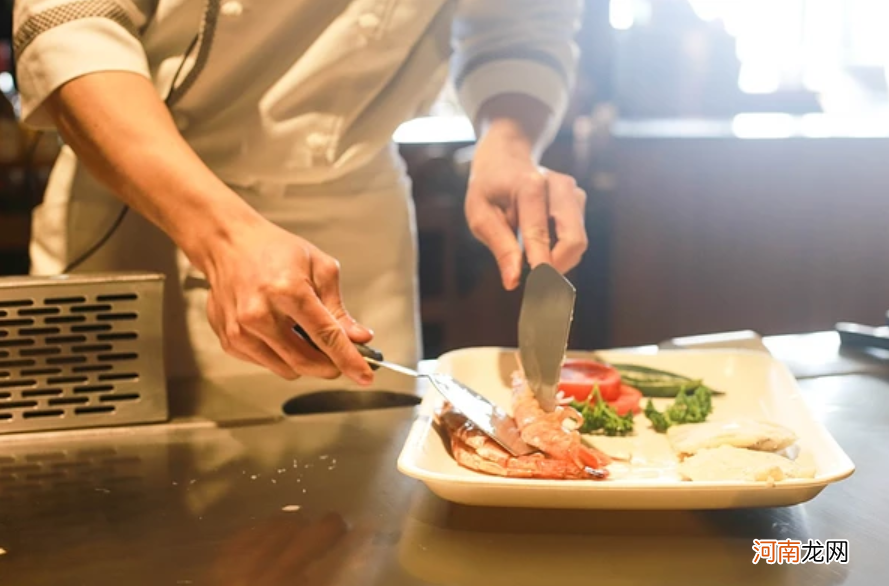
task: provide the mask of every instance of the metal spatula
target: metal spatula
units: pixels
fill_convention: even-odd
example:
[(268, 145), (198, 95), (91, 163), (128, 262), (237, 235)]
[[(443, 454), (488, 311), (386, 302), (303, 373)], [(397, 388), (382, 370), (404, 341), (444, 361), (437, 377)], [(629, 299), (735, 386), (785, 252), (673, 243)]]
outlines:
[(576, 291), (571, 283), (549, 264), (540, 264), (531, 271), (526, 281), (520, 313), (518, 330), (519, 352), (522, 369), (527, 382), (544, 410), (552, 413), (556, 407), (556, 395), (573, 316)]
[[(530, 454), (537, 451), (524, 442), (513, 418), (496, 405), (449, 376), (436, 373), (422, 373), (400, 365), (385, 361), (381, 352), (362, 344), (354, 344), (365, 359), (375, 370), (381, 367), (411, 377), (428, 379), (440, 394), (458, 411), (484, 433), (513, 455), (518, 456)], [(317, 350), (318, 348), (301, 327), (297, 325), (293, 330)]]

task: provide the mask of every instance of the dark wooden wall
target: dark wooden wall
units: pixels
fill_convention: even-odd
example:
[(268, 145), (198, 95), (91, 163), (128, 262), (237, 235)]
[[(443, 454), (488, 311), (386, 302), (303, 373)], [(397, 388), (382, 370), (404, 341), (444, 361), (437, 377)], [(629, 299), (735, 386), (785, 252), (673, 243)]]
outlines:
[(748, 328), (767, 334), (831, 329), (838, 320), (879, 324), (889, 305), (889, 139), (791, 139), (781, 140), (625, 138), (614, 142), (617, 185), (606, 206), (611, 219), (610, 343), (619, 345), (657, 342), (669, 337)]

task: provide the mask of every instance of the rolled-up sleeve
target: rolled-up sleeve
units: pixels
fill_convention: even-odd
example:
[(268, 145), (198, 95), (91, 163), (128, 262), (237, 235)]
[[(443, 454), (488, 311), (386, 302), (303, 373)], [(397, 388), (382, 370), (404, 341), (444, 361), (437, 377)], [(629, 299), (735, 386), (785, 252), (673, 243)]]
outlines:
[(583, 0), (460, 0), (454, 24), (455, 51), (452, 63), (453, 82), (465, 112), (475, 122), (480, 108), (487, 100), (499, 94), (518, 93), (531, 96), (548, 105), (559, 121), (563, 118), (576, 80), (578, 49), (575, 40), (583, 12)]
[(148, 63), (140, 37), (140, 32), (148, 18), (153, 2), (148, 0), (17, 0), (14, 6), (13, 50), (15, 55), (23, 119), (30, 126), (49, 127), (53, 124), (44, 107), (46, 98), (66, 82), (90, 73), (105, 71), (128, 71), (150, 77)]

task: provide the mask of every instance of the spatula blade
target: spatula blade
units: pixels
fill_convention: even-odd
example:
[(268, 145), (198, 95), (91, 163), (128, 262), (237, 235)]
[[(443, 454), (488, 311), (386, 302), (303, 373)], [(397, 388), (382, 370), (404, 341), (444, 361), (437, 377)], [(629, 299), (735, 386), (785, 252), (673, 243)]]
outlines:
[(537, 451), (522, 440), (520, 432), (514, 419), (503, 410), (490, 401), (449, 376), (437, 374), (431, 374), (429, 379), (442, 396), (459, 412), (489, 437), (515, 456), (527, 455)]
[(518, 329), (519, 351), (522, 369), (527, 382), (544, 410), (550, 412), (555, 411), (557, 390), (573, 317), (576, 291), (571, 283), (549, 264), (540, 264), (531, 271), (526, 281), (520, 313)]

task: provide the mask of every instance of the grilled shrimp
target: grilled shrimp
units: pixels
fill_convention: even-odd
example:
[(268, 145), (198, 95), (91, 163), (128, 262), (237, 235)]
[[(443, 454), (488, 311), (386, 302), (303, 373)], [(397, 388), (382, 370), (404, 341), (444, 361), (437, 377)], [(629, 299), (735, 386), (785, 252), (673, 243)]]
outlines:
[[(513, 379), (514, 394), (513, 403), (513, 414), (524, 442), (558, 460), (570, 461), (580, 468), (590, 468), (598, 471), (604, 475), (608, 474), (605, 468), (613, 460), (606, 454), (583, 444), (580, 434), (577, 430), (582, 422), (582, 416), (572, 407), (558, 407), (551, 413), (544, 411), (536, 398), (521, 376), (515, 375)], [(573, 427), (569, 432), (565, 425), (565, 420), (570, 420)]]
[(588, 479), (601, 477), (598, 471), (584, 467), (579, 467), (571, 462), (548, 458), (541, 453), (517, 457), (512, 456), (498, 444), (474, 426), (461, 414), (450, 409), (449, 405), (443, 408), (437, 418), (449, 437), (452, 454), (458, 463), (467, 468), (483, 473), (505, 477), (547, 479)]

